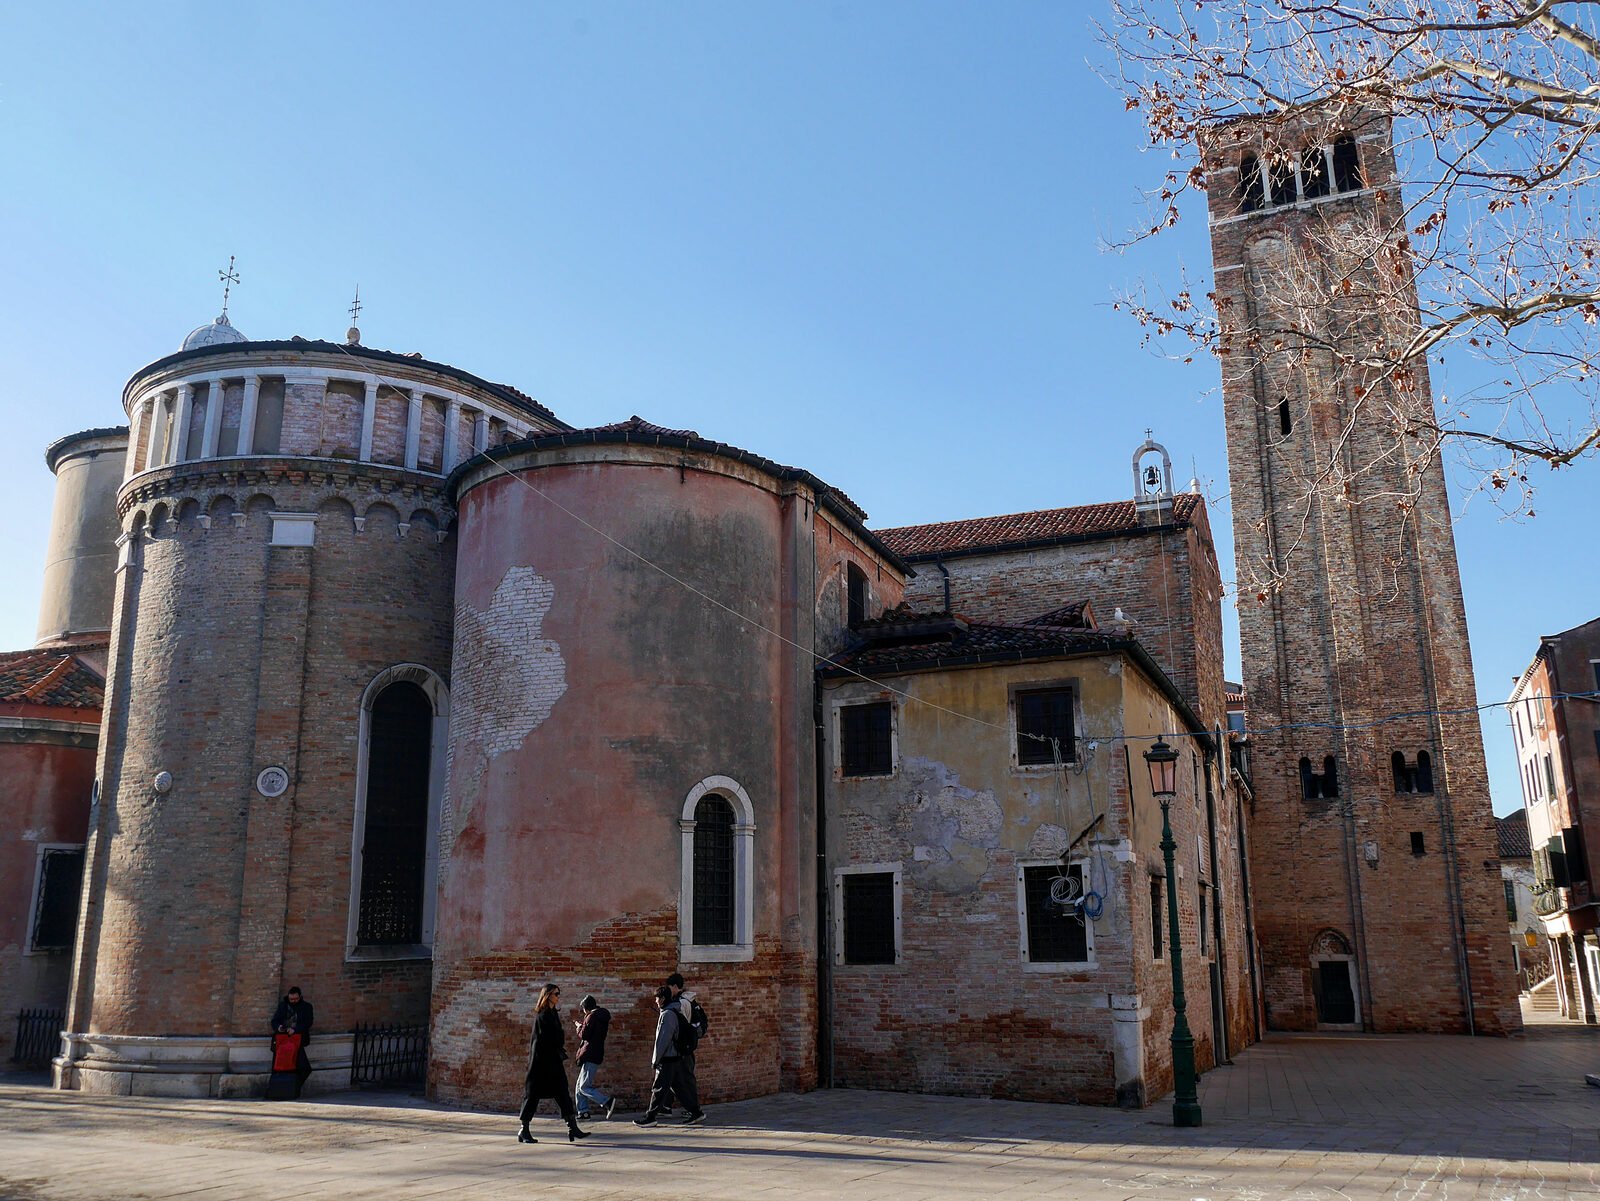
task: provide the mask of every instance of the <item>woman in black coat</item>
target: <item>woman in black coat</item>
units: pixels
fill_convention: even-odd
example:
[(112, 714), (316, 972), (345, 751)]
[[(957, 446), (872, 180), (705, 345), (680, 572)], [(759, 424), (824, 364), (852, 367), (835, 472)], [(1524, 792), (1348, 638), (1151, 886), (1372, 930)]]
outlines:
[(590, 1134), (578, 1127), (571, 1091), (564, 1064), (566, 1059), (565, 1034), (559, 1014), (560, 988), (548, 982), (541, 989), (536, 1003), (523, 1105), (520, 1114), (519, 1142), (530, 1143), (536, 1142), (529, 1129), (529, 1122), (540, 1099), (553, 1098), (568, 1125), (569, 1142), (585, 1138)]

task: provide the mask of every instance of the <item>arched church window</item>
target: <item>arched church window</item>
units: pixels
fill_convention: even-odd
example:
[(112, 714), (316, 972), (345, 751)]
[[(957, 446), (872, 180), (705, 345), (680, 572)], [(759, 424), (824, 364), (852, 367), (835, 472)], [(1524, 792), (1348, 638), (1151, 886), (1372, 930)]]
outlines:
[(1258, 158), (1252, 154), (1246, 154), (1240, 160), (1240, 203), (1241, 211), (1248, 212), (1258, 211), (1264, 207), (1265, 201), (1262, 177)]
[(1269, 164), (1270, 201), (1275, 206), (1294, 204), (1297, 198), (1295, 163), (1292, 156), (1273, 159)]
[(365, 808), (361, 845), (361, 871), (357, 945), (384, 947), (419, 945), (423, 940), (425, 870), (428, 850), (430, 765), (434, 709), (423, 689), (410, 681), (397, 681), (382, 689), (372, 704), (368, 739)]
[(753, 958), (753, 882), (754, 812), (748, 796), (737, 782), (726, 776), (712, 776), (696, 785), (684, 802), (680, 823), (683, 840), (683, 867), (679, 909), (679, 962), (742, 961)]
[(1358, 190), (1364, 186), (1361, 173), (1359, 154), (1356, 142), (1353, 136), (1347, 133), (1335, 138), (1332, 149), (1334, 186), (1336, 191), (1343, 192)]
[(1302, 149), (1300, 159), (1301, 183), (1303, 195), (1308, 199), (1326, 196), (1330, 193), (1330, 182), (1324, 148), (1320, 145), (1312, 145)]

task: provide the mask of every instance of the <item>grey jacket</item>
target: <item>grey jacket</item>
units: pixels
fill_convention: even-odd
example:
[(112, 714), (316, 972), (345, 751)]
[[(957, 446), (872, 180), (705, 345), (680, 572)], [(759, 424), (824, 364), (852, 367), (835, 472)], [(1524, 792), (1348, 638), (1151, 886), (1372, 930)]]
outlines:
[(679, 1018), (673, 1006), (669, 1006), (659, 1011), (653, 1052), (652, 1065), (659, 1065), (665, 1061), (678, 1058), (679, 1054), (676, 1044)]

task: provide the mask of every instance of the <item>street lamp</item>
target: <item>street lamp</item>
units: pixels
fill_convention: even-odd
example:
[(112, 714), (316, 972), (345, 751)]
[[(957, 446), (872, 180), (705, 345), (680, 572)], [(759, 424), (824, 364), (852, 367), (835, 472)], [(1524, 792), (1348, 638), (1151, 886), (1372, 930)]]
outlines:
[(1176, 768), (1179, 755), (1163, 738), (1159, 738), (1144, 755), (1149, 771), (1152, 792), (1160, 804), (1163, 818), (1162, 848), (1165, 866), (1174, 1016), (1171, 1043), (1175, 1082), (1173, 1120), (1176, 1127), (1196, 1127), (1201, 1125), (1202, 1115), (1198, 1100), (1193, 1037), (1187, 1022), (1174, 856), (1176, 846), (1170, 822), (1170, 804), (1176, 792)]

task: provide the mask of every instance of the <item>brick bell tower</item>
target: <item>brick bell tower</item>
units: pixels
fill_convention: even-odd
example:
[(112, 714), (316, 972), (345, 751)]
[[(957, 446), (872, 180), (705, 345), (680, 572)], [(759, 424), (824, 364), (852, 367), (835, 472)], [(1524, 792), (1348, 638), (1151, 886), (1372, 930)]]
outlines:
[(1411, 365), (1408, 392), (1367, 376), (1326, 347), (1406, 332), (1418, 319), (1388, 117), (1381, 113), (1306, 114), (1295, 123), (1240, 120), (1213, 133), (1203, 146), (1218, 306), (1224, 323), (1223, 386), (1255, 794), (1252, 822), (1254, 892), (1268, 1026), (1275, 1029), (1503, 1033), (1521, 1029), (1511, 962), (1504, 948), (1504, 907), (1461, 588), (1443, 471), (1437, 461), (1416, 468), (1391, 417), (1396, 408), (1433, 411), (1425, 361)]

